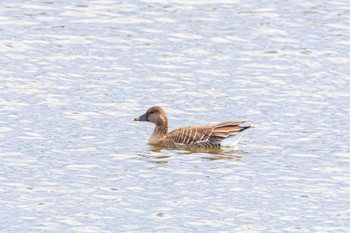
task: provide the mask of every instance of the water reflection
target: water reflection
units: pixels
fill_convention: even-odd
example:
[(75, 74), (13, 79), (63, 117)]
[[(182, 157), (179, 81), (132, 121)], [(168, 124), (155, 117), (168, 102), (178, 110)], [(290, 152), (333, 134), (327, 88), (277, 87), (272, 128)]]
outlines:
[[(172, 156), (187, 156), (193, 154), (197, 155), (201, 158), (213, 161), (218, 160), (229, 160), (240, 161), (244, 152), (235, 148), (208, 149), (199, 149), (181, 150), (175, 149), (173, 150), (165, 147), (159, 146), (150, 146), (150, 151), (155, 153), (144, 155), (140, 156), (144, 157), (150, 160), (149, 161), (160, 164), (167, 163)], [(204, 156), (201, 155), (204, 154)]]
[(222, 160), (230, 160), (238, 162), (241, 161), (242, 156), (226, 155), (218, 155), (214, 156), (205, 156), (201, 158), (206, 159), (211, 161)]

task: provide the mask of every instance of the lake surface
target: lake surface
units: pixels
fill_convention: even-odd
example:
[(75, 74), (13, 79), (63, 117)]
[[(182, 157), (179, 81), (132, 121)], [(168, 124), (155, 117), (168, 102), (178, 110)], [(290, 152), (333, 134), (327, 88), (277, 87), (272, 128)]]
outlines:
[[(101, 0), (97, 1), (5, 0), (0, 3), (0, 232), (350, 232), (350, 2), (346, 0), (289, 1), (285, 0), (261, 1), (152, 0), (124, 1)], [(168, 114), (170, 129), (193, 125), (205, 125), (231, 120), (250, 119), (255, 127), (247, 131), (238, 148), (210, 153), (192, 153), (176, 150), (160, 150), (146, 144), (154, 126), (143, 122), (134, 122), (133, 118), (142, 114), (152, 105), (162, 105)]]

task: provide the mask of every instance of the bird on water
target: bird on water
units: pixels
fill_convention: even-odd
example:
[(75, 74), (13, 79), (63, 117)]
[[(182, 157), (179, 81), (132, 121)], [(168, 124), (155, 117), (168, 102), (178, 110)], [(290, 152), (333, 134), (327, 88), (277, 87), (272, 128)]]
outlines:
[(214, 149), (222, 147), (233, 147), (237, 145), (242, 136), (243, 131), (251, 127), (252, 126), (242, 126), (241, 124), (248, 122), (243, 120), (239, 121), (229, 121), (210, 126), (192, 126), (176, 129), (168, 133), (168, 120), (165, 112), (160, 106), (151, 106), (146, 112), (146, 113), (134, 119), (136, 121), (146, 121), (156, 124), (153, 132), (149, 139), (149, 144), (162, 146), (171, 148), (188, 149)]

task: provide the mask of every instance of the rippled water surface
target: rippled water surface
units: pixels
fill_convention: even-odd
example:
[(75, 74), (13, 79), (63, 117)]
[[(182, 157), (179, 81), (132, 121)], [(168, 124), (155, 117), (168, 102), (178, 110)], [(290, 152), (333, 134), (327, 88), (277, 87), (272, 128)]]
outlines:
[[(350, 2), (346, 0), (317, 0), (313, 1), (293, 0), (250, 1), (240, 0), (185, 0), (143, 0), (135, 1), (97, 0), (93, 1), (3, 0), (0, 5), (0, 227), (2, 232), (350, 232)], [(194, 153), (156, 148), (146, 145), (153, 125), (133, 121), (134, 117), (143, 114), (148, 107), (156, 104), (164, 107), (168, 114), (171, 129), (184, 126), (210, 124), (231, 120), (250, 119), (256, 128), (248, 130), (238, 148), (228, 150)]]

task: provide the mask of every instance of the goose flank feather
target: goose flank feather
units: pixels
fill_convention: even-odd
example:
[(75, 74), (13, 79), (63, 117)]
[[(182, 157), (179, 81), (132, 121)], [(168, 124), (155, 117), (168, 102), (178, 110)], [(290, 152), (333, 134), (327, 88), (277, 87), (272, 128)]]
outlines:
[(134, 119), (136, 121), (146, 121), (156, 124), (152, 134), (149, 139), (149, 144), (154, 145), (158, 145), (172, 148), (195, 149), (212, 149), (219, 148), (223, 146), (235, 146), (241, 138), (241, 133), (252, 126), (242, 126), (241, 124), (248, 122), (243, 120), (239, 121), (229, 121), (210, 126), (190, 126), (181, 128), (168, 132), (168, 120), (165, 111), (160, 106), (154, 106), (147, 109), (146, 113)]

